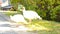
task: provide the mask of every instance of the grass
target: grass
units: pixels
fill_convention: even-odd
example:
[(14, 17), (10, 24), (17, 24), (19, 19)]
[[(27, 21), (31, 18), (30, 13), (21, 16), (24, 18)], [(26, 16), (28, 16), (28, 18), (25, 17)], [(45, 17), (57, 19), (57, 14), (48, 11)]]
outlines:
[(38, 34), (60, 34), (60, 22), (51, 21), (43, 20), (35, 20), (33, 21), (32, 22), (32, 23), (27, 24), (29, 25), (25, 25), (26, 27), (30, 29), (30, 30), (27, 31), (38, 31)]
[(8, 16), (12, 15), (17, 14), (17, 11), (10, 11), (3, 13)]
[[(30, 25), (30, 29), (31, 27), (34, 31), (34, 29), (38, 31), (38, 34), (60, 34), (60, 23), (58, 22), (51, 21), (43, 20), (39, 20), (41, 21), (35, 20), (37, 21), (34, 21), (30, 24), (28, 26)], [(31, 26), (34, 25), (35, 25), (35, 27)], [(42, 27), (41, 28), (41, 26), (42, 26)]]
[[(32, 23), (31, 23), (25, 26), (31, 29), (31, 31), (38, 31), (38, 34), (60, 34), (60, 23), (58, 22), (53, 21), (41, 20), (33, 20)], [(13, 13), (7, 12), (9, 13), (4, 13), (9, 16), (15, 14)]]
[(21, 14), (21, 12), (15, 11), (8, 11), (3, 14), (6, 14), (8, 16), (17, 14)]

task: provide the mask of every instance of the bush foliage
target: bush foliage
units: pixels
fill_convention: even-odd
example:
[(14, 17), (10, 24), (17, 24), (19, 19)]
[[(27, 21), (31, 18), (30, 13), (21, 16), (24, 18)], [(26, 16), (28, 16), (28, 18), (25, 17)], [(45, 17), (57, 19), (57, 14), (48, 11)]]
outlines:
[(33, 10), (37, 12), (43, 19), (51, 20), (60, 21), (60, 0), (11, 0), (11, 3), (14, 7), (15, 8), (17, 9), (18, 5), (18, 3), (21, 4), (26, 7), (26, 10)]

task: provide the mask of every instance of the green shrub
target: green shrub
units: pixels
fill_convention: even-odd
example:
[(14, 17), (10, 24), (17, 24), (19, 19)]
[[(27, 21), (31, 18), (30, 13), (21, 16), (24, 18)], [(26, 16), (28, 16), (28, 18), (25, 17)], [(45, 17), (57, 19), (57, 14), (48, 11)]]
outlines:
[(58, 6), (53, 9), (52, 10), (51, 15), (51, 19), (56, 21), (60, 21), (60, 5)]

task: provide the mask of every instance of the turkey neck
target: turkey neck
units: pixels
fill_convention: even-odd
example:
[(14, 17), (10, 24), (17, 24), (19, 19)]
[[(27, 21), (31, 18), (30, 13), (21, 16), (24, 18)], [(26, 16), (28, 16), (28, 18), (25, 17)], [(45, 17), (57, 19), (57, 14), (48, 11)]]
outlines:
[(22, 11), (23, 15), (24, 16), (26, 12), (25, 7)]
[(23, 12), (24, 14), (26, 11), (24, 7)]

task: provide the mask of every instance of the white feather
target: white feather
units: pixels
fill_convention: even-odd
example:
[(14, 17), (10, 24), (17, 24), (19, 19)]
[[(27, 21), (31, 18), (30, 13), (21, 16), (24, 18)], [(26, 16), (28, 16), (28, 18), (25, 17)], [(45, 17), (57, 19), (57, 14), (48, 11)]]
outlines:
[(21, 14), (17, 14), (13, 16), (10, 16), (10, 18), (12, 21), (19, 22), (27, 23), (27, 22)]

